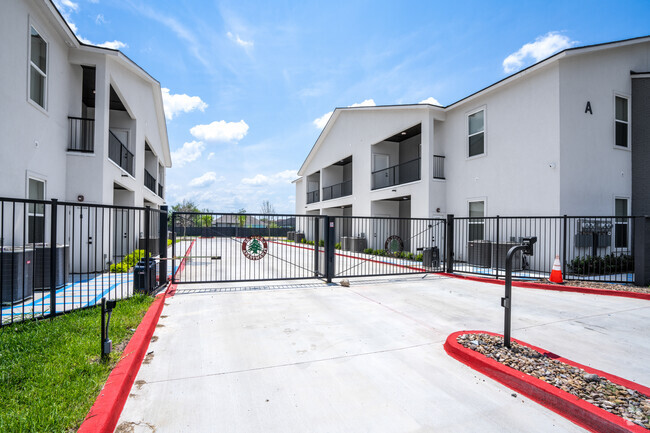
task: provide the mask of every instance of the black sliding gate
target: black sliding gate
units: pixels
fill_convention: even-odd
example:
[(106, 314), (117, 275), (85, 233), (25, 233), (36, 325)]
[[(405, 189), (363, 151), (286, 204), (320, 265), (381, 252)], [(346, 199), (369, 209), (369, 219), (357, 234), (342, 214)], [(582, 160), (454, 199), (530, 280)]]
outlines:
[(416, 219), (369, 217), (333, 217), (317, 215), (302, 215), (203, 213), (176, 212), (171, 216), (173, 269), (179, 271), (173, 273), (173, 283), (195, 283), (323, 278), (369, 276), (443, 271), (442, 256), (445, 250), (445, 219)]

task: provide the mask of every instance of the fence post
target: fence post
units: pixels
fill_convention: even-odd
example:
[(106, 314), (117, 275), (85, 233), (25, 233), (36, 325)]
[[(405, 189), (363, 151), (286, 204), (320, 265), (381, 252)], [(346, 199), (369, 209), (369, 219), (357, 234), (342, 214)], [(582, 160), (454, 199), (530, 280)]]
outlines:
[[(58, 199), (51, 199), (51, 210), (50, 255), (50, 273), (49, 277), (50, 291), (50, 318), (54, 318), (56, 314), (56, 289), (57, 259), (57, 252), (56, 248), (57, 240), (57, 226), (58, 204)], [(65, 268), (63, 271), (63, 276), (65, 276)]]
[(316, 277), (319, 276), (319, 255), (320, 249), (319, 245), (320, 241), (320, 237), (319, 218), (314, 218), (314, 228), (313, 226), (314, 232), (314, 274)]
[(167, 204), (160, 206), (159, 219), (159, 255), (160, 259), (159, 264), (159, 284), (164, 284), (167, 279), (167, 258), (168, 244), (167, 237), (168, 232), (167, 228), (168, 208)]
[(175, 221), (176, 217), (176, 213), (172, 211), (172, 227), (171, 225), (172, 231), (172, 256), (171, 279), (171, 284), (175, 283), (175, 279), (174, 281), (176, 266), (175, 267), (176, 254), (176, 229), (175, 231), (176, 223)]
[(639, 286), (648, 286), (650, 283), (650, 216), (641, 216), (635, 218), (634, 225), (634, 265), (635, 279), (634, 283)]
[(499, 254), (500, 248), (499, 250), (500, 228), (499, 230), (500, 222), (500, 218), (498, 214), (496, 217), (496, 225), (497, 223), (496, 232), (496, 238), (495, 259), (494, 263), (496, 263), (495, 269), (496, 277), (494, 278), (498, 279), (499, 277)]
[(149, 234), (150, 226), (150, 207), (146, 205), (145, 210), (145, 218), (144, 222), (145, 240), (145, 262), (144, 260), (145, 268), (145, 289), (148, 294), (151, 289), (151, 283), (150, 262), (149, 254), (150, 252), (149, 244), (150, 240), (150, 232)]
[(568, 218), (566, 214), (563, 217), (563, 234), (562, 257), (562, 276), (566, 278), (567, 272), (566, 266), (567, 262), (567, 240), (568, 236), (567, 234), (568, 222)]
[(447, 246), (446, 251), (446, 273), (453, 273), (453, 267), (454, 245), (454, 214), (447, 214), (446, 237), (446, 242)]
[(335, 256), (334, 251), (335, 231), (334, 224), (335, 218), (330, 219), (330, 217), (326, 215), (324, 220), (325, 226), (324, 233), (325, 249), (326, 265), (325, 274), (327, 281), (327, 283), (331, 283), (335, 272), (334, 265), (334, 260)]

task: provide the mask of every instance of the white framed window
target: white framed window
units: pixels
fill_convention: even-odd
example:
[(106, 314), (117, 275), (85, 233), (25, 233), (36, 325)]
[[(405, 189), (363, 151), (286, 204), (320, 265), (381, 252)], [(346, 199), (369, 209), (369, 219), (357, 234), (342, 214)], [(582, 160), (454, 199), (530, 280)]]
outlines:
[(614, 201), (615, 220), (614, 223), (614, 247), (624, 249), (628, 248), (629, 244), (629, 200), (626, 198), (616, 197)]
[(46, 109), (47, 99), (47, 79), (48, 57), (48, 45), (47, 43), (33, 25), (30, 25), (29, 63), (29, 99), (44, 109)]
[(467, 141), (468, 149), (468, 156), (469, 158), (485, 154), (486, 146), (485, 126), (486, 124), (486, 108), (482, 108), (467, 115), (467, 125), (468, 137)]
[(485, 201), (481, 200), (482, 201), (468, 201), (468, 214), (470, 219), (468, 221), (468, 240), (470, 241), (483, 240), (485, 231)]
[[(45, 228), (45, 208), (44, 204), (36, 203), (28, 203), (28, 236), (27, 241), (30, 243), (37, 243), (44, 242)], [(29, 177), (28, 180), (28, 194), (27, 198), (30, 200), (45, 200), (45, 181)]]
[(615, 95), (615, 146), (623, 148), (629, 148), (629, 98), (619, 95)]

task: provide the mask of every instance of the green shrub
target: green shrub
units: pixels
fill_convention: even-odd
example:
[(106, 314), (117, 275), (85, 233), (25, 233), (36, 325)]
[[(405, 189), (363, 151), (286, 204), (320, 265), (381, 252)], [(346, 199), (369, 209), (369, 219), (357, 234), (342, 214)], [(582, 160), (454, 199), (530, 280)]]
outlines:
[(300, 242), (304, 244), (305, 242), (306, 244), (306, 242), (305, 238), (301, 238), (301, 241)]
[(423, 255), (424, 254), (420, 253), (416, 255), (415, 258), (416, 261), (420, 261), (420, 263), (423, 259)]
[(374, 252), (374, 250), (370, 248), (367, 248), (362, 251), (366, 254), (373, 254)]
[(109, 269), (111, 273), (127, 273), (130, 268), (126, 263), (123, 262), (115, 264), (112, 264)]
[(629, 272), (634, 271), (634, 257), (631, 255), (621, 254), (617, 256), (613, 254), (602, 256), (591, 256), (577, 257), (570, 261), (569, 266), (571, 272), (580, 275), (600, 275), (618, 273)]
[(305, 242), (309, 245), (314, 245), (314, 241), (313, 241), (310, 240)]
[[(335, 249), (340, 250), (341, 248), (341, 243), (336, 243), (335, 245)], [(364, 251), (365, 253), (365, 250)]]
[(320, 247), (324, 247), (325, 245), (325, 243), (323, 239), (319, 240), (319, 245)]

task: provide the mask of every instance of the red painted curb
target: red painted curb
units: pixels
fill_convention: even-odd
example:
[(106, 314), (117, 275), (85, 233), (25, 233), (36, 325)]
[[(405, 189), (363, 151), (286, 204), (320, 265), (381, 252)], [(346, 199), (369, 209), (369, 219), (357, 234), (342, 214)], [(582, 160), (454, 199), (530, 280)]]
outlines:
[[(646, 293), (630, 292), (606, 289), (601, 289), (548, 284), (520, 281), (513, 281), (512, 285), (516, 287), (567, 292), (571, 292), (598, 295), (630, 298), (646, 300), (650, 300), (650, 294)], [(505, 281), (481, 277), (453, 274), (441, 272), (436, 274), (454, 278), (500, 285), (505, 285)]]
[[(110, 374), (98, 397), (80, 427), (77, 433), (109, 433), (114, 431), (129, 394), (145, 355), (163, 309), (165, 299), (174, 295), (176, 288), (176, 284), (170, 284), (165, 292), (158, 295), (149, 308), (121, 356), (117, 364)], [(185, 258), (180, 263), (175, 273), (181, 272), (185, 265)], [(185, 253), (187, 257), (194, 244), (193, 240)]]
[[(592, 432), (609, 432), (613, 433), (636, 432), (648, 432), (648, 430), (631, 422), (626, 421), (621, 418), (587, 402), (544, 381), (509, 367), (470, 349), (466, 348), (456, 341), (459, 335), (471, 333), (481, 333), (498, 336), (501, 334), (483, 331), (459, 331), (449, 335), (444, 345), (445, 350), (450, 356), (476, 370), (535, 401), (570, 420), (576, 424)], [(544, 354), (551, 358), (584, 370), (589, 373), (604, 377), (612, 382), (637, 391), (646, 395), (650, 395), (650, 388), (638, 384), (611, 374), (577, 363), (516, 339), (511, 340)]]

